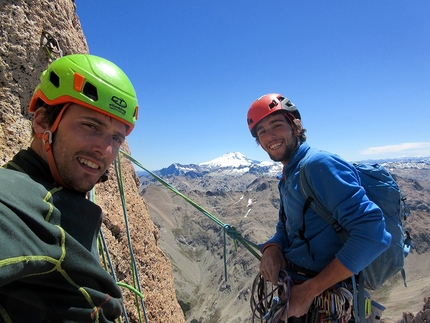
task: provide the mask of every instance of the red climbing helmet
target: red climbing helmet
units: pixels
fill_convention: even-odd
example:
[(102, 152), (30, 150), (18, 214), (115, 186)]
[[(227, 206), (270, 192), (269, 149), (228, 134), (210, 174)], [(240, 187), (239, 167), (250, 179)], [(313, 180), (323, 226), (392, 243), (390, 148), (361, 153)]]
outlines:
[(271, 93), (270, 94), (266, 94), (257, 99), (250, 107), (248, 111), (247, 117), (247, 121), (249, 129), (253, 137), (257, 138), (256, 137), (255, 127), (257, 123), (267, 116), (275, 112), (279, 111), (283, 111), (287, 118), (291, 121), (295, 119), (301, 119), (300, 114), (296, 107), (288, 98), (284, 97), (281, 94)]

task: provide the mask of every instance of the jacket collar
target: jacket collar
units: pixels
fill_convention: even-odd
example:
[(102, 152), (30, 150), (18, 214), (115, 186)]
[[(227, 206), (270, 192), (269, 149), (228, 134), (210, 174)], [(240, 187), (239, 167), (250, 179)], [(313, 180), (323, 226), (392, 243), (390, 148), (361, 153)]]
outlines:
[(309, 143), (308, 145), (306, 142), (301, 144), (294, 154), (291, 159), (283, 168), (283, 176), (285, 177), (292, 171), (297, 168), (297, 166), (301, 160), (305, 157), (310, 148)]

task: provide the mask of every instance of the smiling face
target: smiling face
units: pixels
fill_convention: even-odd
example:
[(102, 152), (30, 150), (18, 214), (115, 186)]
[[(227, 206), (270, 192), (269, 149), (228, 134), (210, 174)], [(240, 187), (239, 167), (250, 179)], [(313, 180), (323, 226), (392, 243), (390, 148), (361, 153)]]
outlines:
[(256, 131), (257, 139), (261, 146), (268, 154), (273, 161), (280, 162), (284, 165), (288, 163), (299, 144), (297, 136), (301, 130), (301, 126), (295, 129), (294, 130), (284, 114), (280, 113), (274, 113), (261, 120), (256, 126)]
[[(53, 138), (52, 149), (56, 166), (63, 182), (70, 188), (80, 192), (86, 192), (92, 189), (115, 159), (122, 143), (125, 139), (126, 128), (125, 124), (104, 114), (76, 104), (71, 104), (65, 111), (58, 126)], [(42, 133), (49, 129), (49, 125), (37, 123), (38, 114), (36, 112), (34, 125), (36, 132)], [(47, 161), (47, 155), (43, 148), (35, 150)], [(37, 130), (37, 126), (42, 127)]]

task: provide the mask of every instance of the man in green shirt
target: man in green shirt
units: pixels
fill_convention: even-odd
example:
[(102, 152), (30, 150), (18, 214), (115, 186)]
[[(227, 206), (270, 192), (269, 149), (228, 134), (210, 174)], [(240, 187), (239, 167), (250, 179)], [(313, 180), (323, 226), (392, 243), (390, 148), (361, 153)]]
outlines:
[(122, 293), (107, 272), (100, 265), (96, 243), (102, 219), (101, 208), (86, 199), (87, 193), (97, 183), (104, 180), (106, 172), (116, 157), (125, 138), (132, 130), (137, 119), (138, 108), (135, 90), (125, 73), (111, 62), (93, 55), (77, 54), (63, 57), (53, 62), (42, 74), (28, 109), (33, 115), (33, 139), (30, 148), (21, 151), (0, 170), (0, 273), (0, 322), (112, 322), (121, 315)]

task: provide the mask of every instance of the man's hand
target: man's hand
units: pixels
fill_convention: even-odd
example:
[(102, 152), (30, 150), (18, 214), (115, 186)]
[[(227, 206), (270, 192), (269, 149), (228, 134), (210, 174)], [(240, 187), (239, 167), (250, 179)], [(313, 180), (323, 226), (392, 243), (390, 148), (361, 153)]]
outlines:
[(280, 247), (276, 245), (271, 245), (266, 248), (263, 253), (260, 263), (260, 272), (265, 280), (270, 281), (273, 285), (278, 286), (278, 279), (280, 270), (286, 268), (286, 262), (283, 254)]
[(347, 278), (351, 277), (354, 274), (349, 270), (335, 258), (335, 259), (328, 264), (319, 274), (301, 284), (292, 286), (289, 303), (289, 310), (288, 317), (299, 317), (307, 313), (311, 305), (314, 298), (319, 295), (325, 290), (331, 287), (337, 283)]
[[(312, 303), (315, 296), (310, 292), (311, 290), (305, 282), (299, 285), (293, 285), (291, 291), (289, 303), (289, 308), (288, 317), (301, 317), (307, 313)], [(285, 320), (285, 316), (283, 319)]]

